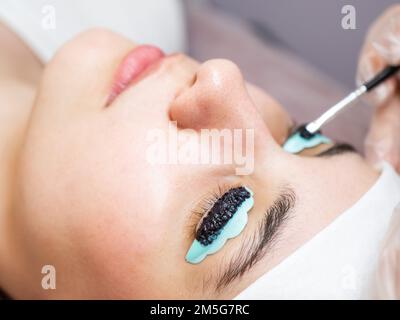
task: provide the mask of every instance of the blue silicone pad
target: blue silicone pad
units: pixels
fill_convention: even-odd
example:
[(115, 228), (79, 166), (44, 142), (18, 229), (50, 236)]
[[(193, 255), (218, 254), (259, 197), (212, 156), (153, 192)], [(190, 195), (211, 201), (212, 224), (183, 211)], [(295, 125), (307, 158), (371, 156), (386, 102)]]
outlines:
[(190, 263), (195, 264), (200, 263), (206, 256), (214, 253), (220, 250), (224, 245), (228, 239), (233, 238), (239, 235), (242, 231), (246, 225), (248, 221), (248, 211), (252, 208), (254, 204), (253, 193), (249, 188), (245, 188), (250, 192), (251, 196), (243, 202), (232, 217), (222, 229), (220, 233), (217, 237), (211, 244), (207, 245), (202, 245), (199, 241), (195, 239), (192, 244), (188, 251), (185, 259)]
[(288, 152), (296, 154), (304, 150), (305, 149), (315, 147), (321, 144), (327, 143), (331, 143), (332, 141), (330, 139), (323, 135), (318, 133), (308, 139), (302, 137), (299, 132), (296, 132), (296, 133), (290, 136), (286, 141), (283, 146), (283, 149), (287, 151)]

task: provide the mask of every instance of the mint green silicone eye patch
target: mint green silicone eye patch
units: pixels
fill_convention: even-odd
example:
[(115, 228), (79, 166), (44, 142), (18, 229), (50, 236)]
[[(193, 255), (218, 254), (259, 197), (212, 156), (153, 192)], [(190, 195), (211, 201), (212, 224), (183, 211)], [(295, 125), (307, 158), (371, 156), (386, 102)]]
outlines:
[(245, 188), (251, 195), (241, 203), (241, 204), (236, 210), (233, 215), (230, 219), (216, 236), (214, 240), (209, 244), (205, 245), (205, 244), (196, 239), (193, 242), (187, 253), (185, 258), (187, 262), (194, 264), (200, 263), (203, 260), (209, 255), (213, 254), (220, 250), (223, 247), (227, 240), (235, 237), (239, 235), (245, 227), (248, 221), (248, 211), (252, 208), (254, 204), (253, 193), (249, 188)]
[(311, 148), (315, 147), (321, 144), (324, 144), (331, 143), (330, 139), (323, 135), (318, 133), (313, 136), (310, 138), (303, 138), (300, 133), (301, 132), (296, 132), (295, 134), (291, 135), (283, 145), (283, 149), (287, 151), (288, 152), (296, 154), (304, 150), (304, 149)]

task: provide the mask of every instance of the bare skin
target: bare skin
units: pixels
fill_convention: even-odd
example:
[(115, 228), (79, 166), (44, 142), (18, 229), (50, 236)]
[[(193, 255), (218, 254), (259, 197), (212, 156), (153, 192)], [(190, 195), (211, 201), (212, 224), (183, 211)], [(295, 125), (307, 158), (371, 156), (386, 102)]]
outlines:
[[(1, 102), (0, 132), (1, 160), (0, 175), (0, 286), (16, 298), (232, 298), (308, 240), (359, 199), (377, 179), (378, 175), (358, 154), (347, 154), (326, 158), (303, 157), (287, 154), (280, 146), (287, 136), (292, 123), (284, 109), (272, 98), (260, 89), (243, 82), (240, 71), (233, 63), (225, 60), (213, 60), (200, 64), (182, 54), (166, 59), (158, 69), (124, 92), (105, 112), (103, 106), (116, 67), (127, 52), (137, 44), (108, 31), (92, 30), (84, 33), (64, 46), (45, 68), (14, 34), (2, 27), (0, 32), (6, 40), (6, 49), (0, 53), (1, 82), (0, 97)], [(142, 159), (145, 131), (156, 125), (164, 128), (171, 119), (189, 128), (255, 128), (255, 171), (250, 176), (236, 176), (232, 166), (212, 165), (201, 167), (152, 167)], [(219, 252), (198, 265), (189, 264), (183, 259), (193, 239), (187, 229), (187, 222), (194, 206), (204, 195), (221, 185), (239, 184), (250, 186), (255, 194), (255, 205), (251, 212), (248, 225), (240, 236), (232, 240)], [(223, 269), (246, 237), (253, 234), (267, 207), (273, 202), (283, 186), (289, 184), (296, 193), (295, 214), (282, 229), (280, 245), (271, 249), (252, 269), (219, 291), (214, 290), (215, 276), (212, 271)], [(52, 263), (57, 269), (57, 290), (41, 290), (41, 266)], [(89, 50), (96, 46), (96, 56)]]

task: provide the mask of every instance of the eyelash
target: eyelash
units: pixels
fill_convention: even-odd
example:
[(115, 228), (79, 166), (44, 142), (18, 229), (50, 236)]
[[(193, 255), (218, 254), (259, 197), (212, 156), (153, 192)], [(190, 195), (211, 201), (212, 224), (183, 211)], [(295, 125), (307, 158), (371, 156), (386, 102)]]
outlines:
[(213, 191), (208, 195), (203, 198), (198, 205), (192, 212), (195, 221), (191, 225), (191, 233), (194, 239), (195, 238), (196, 232), (202, 221), (207, 215), (211, 209), (216, 203), (225, 193), (234, 188), (242, 186), (239, 184), (235, 185), (218, 185), (217, 189)]

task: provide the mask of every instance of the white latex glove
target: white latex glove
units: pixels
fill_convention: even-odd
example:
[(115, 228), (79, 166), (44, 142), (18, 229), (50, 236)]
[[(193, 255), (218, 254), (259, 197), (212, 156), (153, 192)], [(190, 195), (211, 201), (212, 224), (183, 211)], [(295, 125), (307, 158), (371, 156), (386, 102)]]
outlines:
[[(392, 164), (400, 174), (400, 75), (388, 80), (368, 94), (369, 100), (375, 107), (375, 111), (369, 131), (365, 143), (365, 152), (367, 160), (374, 165), (378, 166), (384, 159)], [(387, 65), (395, 65), (400, 64), (400, 5), (395, 5), (386, 10), (375, 22), (370, 29), (365, 40), (360, 56), (357, 75), (357, 83), (360, 84), (372, 78)]]

